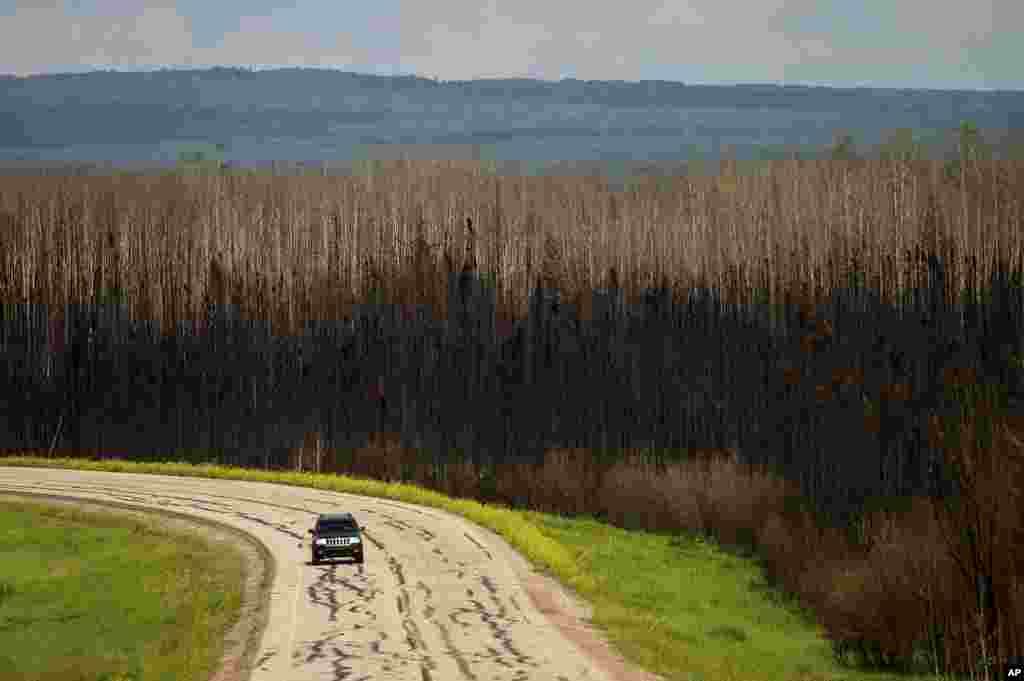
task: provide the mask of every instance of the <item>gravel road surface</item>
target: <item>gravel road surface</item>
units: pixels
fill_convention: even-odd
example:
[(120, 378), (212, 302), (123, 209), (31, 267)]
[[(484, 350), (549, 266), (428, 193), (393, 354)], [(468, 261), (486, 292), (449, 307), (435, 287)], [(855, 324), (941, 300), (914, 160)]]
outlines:
[[(242, 621), (230, 632), (225, 657), (215, 681), (364, 681), (654, 681), (658, 678), (628, 664), (587, 624), (589, 611), (585, 604), (550, 577), (539, 573), (500, 536), (448, 512), (382, 499), (268, 483), (136, 474), (0, 466), (0, 493), (47, 495), (162, 512), (168, 523), (189, 523), (208, 532), (212, 541), (233, 541), (252, 558)], [(312, 567), (308, 531), (319, 512), (351, 511), (364, 528), (366, 562), (362, 566), (344, 560)]]

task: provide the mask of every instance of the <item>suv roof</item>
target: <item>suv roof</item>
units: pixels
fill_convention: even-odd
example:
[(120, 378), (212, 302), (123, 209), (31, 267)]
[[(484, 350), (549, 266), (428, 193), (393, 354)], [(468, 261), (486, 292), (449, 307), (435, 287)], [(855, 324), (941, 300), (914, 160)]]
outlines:
[(320, 523), (356, 523), (355, 519), (350, 512), (346, 512), (342, 513), (337, 513), (319, 514), (317, 522)]

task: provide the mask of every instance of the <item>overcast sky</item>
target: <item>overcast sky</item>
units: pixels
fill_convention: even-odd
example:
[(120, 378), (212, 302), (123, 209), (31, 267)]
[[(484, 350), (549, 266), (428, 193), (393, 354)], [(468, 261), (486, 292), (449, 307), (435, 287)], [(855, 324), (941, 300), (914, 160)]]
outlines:
[(265, 0), (65, 0), (0, 0), (0, 73), (21, 75), (109, 68), (124, 70), (217, 65), (253, 67), (314, 66), (383, 74), (409, 73), (446, 80), (500, 77), (564, 78), (615, 80), (665, 79), (690, 83), (792, 83), (853, 86), (992, 89), (1024, 89), (1024, 0), (629, 0), (625, 2), (585, 0), (296, 0), (287, 6)]

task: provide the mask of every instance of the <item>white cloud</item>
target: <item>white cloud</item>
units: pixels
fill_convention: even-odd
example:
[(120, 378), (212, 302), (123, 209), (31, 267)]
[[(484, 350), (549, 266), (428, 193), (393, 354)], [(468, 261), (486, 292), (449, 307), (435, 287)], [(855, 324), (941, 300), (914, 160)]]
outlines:
[[(745, 80), (782, 79), (784, 68), (804, 56), (823, 57), (832, 52), (822, 39), (796, 44), (781, 31), (786, 12), (800, 11), (809, 5), (804, 0), (794, 3), (767, 2), (752, 3), (721, 0), (698, 0), (685, 3), (656, 0), (634, 0), (628, 3), (551, 2), (531, 0), (503, 4), (506, 13), (486, 12), (467, 20), (476, 4), (464, 0), (442, 3), (411, 3), (402, 15), (402, 41), (416, 70), (442, 73), (449, 79), (464, 79), (502, 73), (509, 75), (523, 73), (531, 63), (554, 79), (564, 65), (574, 65), (576, 76), (583, 79), (640, 79), (652, 65), (707, 65), (710, 74), (722, 65), (733, 66), (729, 71), (746, 73)], [(423, 23), (433, 23), (433, 29), (424, 32)]]
[(290, 31), (276, 28), (273, 16), (241, 16), (237, 31), (226, 33), (214, 47), (194, 47), (190, 22), (162, 0), (100, 0), (100, 16), (66, 16), (52, 3), (19, 1), (16, 13), (0, 22), (0, 72), (46, 72), (53, 64), (120, 67), (195, 64), (366, 66), (388, 59), (406, 70), (450, 80), (480, 77), (525, 76), (556, 79), (567, 71), (582, 79), (641, 79), (655, 68), (661, 73), (707, 74), (702, 81), (780, 81), (789, 73), (816, 74), (805, 79), (829, 82), (829, 74), (856, 74), (860, 82), (887, 82), (903, 73), (961, 79), (964, 64), (971, 64), (976, 82), (988, 77), (1022, 84), (1005, 51), (1019, 48), (1005, 36), (1011, 27), (1024, 25), (1024, 3), (1019, 0), (899, 0), (865, 0), (854, 7), (843, 5), (843, 14), (830, 15), (829, 3), (816, 0), (688, 0), (635, 0), (609, 3), (539, 0), (463, 0), (407, 1), (380, 43), (388, 47), (357, 47), (351, 36), (372, 30), (370, 24), (343, 24), (345, 30), (325, 36), (321, 28), (337, 21), (323, 8), (298, 5), (288, 10)]
[(278, 65), (285, 66), (330, 66), (342, 68), (354, 62), (354, 57), (360, 57), (353, 48), (348, 33), (336, 33), (331, 40), (322, 40), (318, 37), (294, 31), (275, 30), (272, 17), (262, 16), (244, 16), (239, 19), (239, 29), (234, 32), (226, 33), (218, 44), (211, 48), (198, 48), (193, 51), (197, 59), (204, 64)]
[(809, 58), (817, 58), (819, 59), (832, 57), (834, 52), (831, 46), (827, 41), (819, 39), (808, 39), (799, 41), (798, 45), (800, 50), (803, 55)]
[(127, 67), (181, 63), (183, 57), (192, 51), (190, 22), (171, 8), (151, 7), (133, 14), (128, 13), (117, 16), (68, 16), (51, 4), (51, 7), (19, 8), (16, 14), (0, 23), (0, 42), (5, 48), (0, 70), (21, 75), (47, 71), (50, 64), (80, 64), (103, 68)]

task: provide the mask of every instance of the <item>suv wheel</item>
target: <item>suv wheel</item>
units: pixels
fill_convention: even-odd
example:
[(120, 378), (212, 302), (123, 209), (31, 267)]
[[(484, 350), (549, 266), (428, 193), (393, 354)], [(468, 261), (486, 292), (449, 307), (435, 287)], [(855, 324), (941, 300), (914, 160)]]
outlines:
[(355, 557), (355, 562), (358, 564), (364, 564), (364, 555), (361, 553)]
[(320, 562), (316, 553), (314, 551), (311, 555), (311, 564), (314, 565), (319, 565)]

